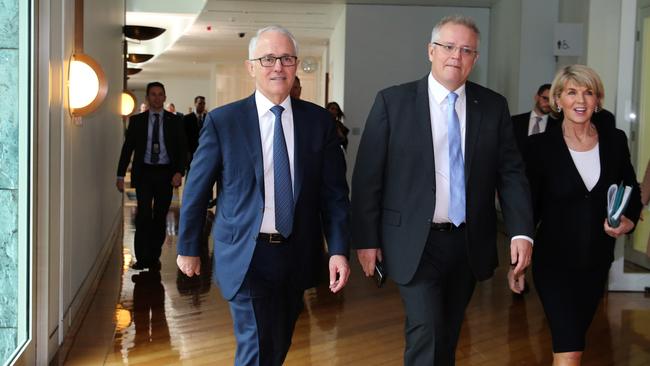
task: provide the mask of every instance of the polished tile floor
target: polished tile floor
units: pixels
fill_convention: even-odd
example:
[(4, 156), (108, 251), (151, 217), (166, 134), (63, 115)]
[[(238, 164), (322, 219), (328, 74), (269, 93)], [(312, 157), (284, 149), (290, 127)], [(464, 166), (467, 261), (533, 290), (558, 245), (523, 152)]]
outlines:
[[(134, 201), (126, 201), (124, 220), (124, 245), (113, 252), (111, 262), (102, 278), (99, 290), (66, 358), (65, 365), (232, 365), (235, 346), (228, 306), (210, 280), (210, 270), (204, 270), (200, 277), (190, 279), (181, 274), (175, 266), (175, 247), (178, 212), (178, 200), (168, 215), (168, 237), (162, 253), (162, 271), (156, 272), (131, 270), (128, 265), (134, 260), (132, 256)], [(347, 287), (341, 295), (332, 295), (324, 285), (305, 293), (306, 307), (297, 324), (293, 344), (286, 361), (286, 365), (401, 365), (403, 348), (403, 313), (397, 289), (392, 283), (379, 290), (362, 275), (354, 257), (353, 274)], [(505, 283), (505, 269), (500, 268), (494, 279), (479, 284), (468, 309), (457, 354), (457, 365), (551, 365), (550, 336), (535, 289), (523, 299), (513, 299)], [(650, 299), (639, 293), (609, 293), (600, 306), (588, 335), (588, 346), (583, 365), (650, 365)], [(209, 263), (211, 256), (211, 247), (206, 235), (206, 245), (202, 257)]]

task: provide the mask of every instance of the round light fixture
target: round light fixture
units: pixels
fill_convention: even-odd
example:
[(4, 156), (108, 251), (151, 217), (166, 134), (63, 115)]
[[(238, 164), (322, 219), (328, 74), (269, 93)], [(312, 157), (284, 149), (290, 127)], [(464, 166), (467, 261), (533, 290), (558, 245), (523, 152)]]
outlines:
[(135, 111), (136, 103), (136, 99), (135, 95), (128, 90), (123, 90), (121, 97), (121, 115), (125, 117), (131, 115)]
[(73, 116), (83, 116), (88, 114), (95, 110), (101, 104), (107, 93), (108, 87), (104, 73), (99, 64), (89, 56), (85, 54), (74, 54), (69, 64), (68, 87), (68, 103), (70, 111)]
[(165, 29), (156, 27), (145, 26), (133, 25), (126, 25), (123, 27), (123, 31), (126, 37), (138, 40), (149, 40), (157, 37), (166, 31)]
[(150, 54), (128, 53), (126, 56), (127, 61), (133, 63), (142, 63), (148, 61), (155, 55), (151, 54)]
[(318, 68), (318, 62), (315, 58), (311, 57), (308, 56), (301, 60), (301, 67), (304, 73), (311, 73), (315, 72)]
[(142, 68), (127, 68), (127, 75), (134, 75), (142, 71)]

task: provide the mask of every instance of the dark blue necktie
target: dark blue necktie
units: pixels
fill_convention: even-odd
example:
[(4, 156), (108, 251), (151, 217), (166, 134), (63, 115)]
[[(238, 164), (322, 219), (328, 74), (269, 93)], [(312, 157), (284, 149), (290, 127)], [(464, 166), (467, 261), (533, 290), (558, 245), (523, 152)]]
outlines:
[(281, 117), (284, 107), (277, 105), (270, 109), (275, 116), (273, 142), (274, 189), (275, 209), (275, 226), (277, 231), (287, 239), (292, 231), (294, 207), (294, 201), (289, 159), (282, 125)]
[(157, 164), (159, 160), (160, 147), (159, 134), (159, 114), (154, 112), (154, 123), (152, 131), (152, 135), (151, 154), (150, 159), (152, 164)]
[(458, 116), (455, 109), (455, 103), (458, 95), (452, 92), (447, 96), (448, 104), (448, 133), (449, 155), (449, 173), (450, 195), (448, 215), (450, 220), (454, 225), (458, 226), (465, 221), (466, 200), (465, 195), (464, 161), (463, 161), (460, 124)]

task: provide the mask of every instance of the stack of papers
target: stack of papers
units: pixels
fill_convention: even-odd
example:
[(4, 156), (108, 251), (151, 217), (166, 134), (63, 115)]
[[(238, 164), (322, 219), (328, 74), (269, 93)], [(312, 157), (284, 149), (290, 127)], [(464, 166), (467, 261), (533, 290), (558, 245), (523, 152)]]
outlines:
[(632, 187), (630, 186), (624, 186), (622, 182), (620, 185), (613, 184), (609, 187), (607, 195), (607, 218), (609, 226), (615, 228), (619, 226), (621, 216), (626, 208), (630, 198)]

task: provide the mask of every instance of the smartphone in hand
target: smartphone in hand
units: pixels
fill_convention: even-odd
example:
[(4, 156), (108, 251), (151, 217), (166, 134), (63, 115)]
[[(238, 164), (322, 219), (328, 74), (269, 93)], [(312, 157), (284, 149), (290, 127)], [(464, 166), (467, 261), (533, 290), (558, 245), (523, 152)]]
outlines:
[(374, 276), (373, 276), (375, 281), (378, 288), (382, 287), (386, 281), (385, 271), (383, 265), (381, 261), (376, 261), (375, 266)]

